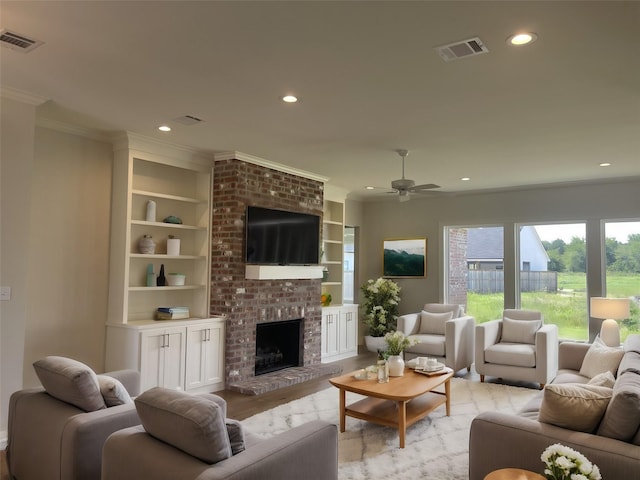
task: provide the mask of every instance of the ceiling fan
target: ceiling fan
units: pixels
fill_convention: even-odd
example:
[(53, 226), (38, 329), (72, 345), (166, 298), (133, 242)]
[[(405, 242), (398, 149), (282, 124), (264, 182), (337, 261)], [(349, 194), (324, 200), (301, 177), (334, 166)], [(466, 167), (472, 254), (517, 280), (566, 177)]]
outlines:
[(409, 201), (411, 193), (423, 193), (429, 190), (440, 188), (440, 186), (435, 184), (427, 184), (415, 185), (415, 181), (410, 179), (405, 178), (405, 160), (409, 153), (409, 151), (405, 149), (399, 149), (395, 151), (402, 157), (402, 178), (391, 182), (392, 191), (388, 193), (398, 194), (400, 202)]

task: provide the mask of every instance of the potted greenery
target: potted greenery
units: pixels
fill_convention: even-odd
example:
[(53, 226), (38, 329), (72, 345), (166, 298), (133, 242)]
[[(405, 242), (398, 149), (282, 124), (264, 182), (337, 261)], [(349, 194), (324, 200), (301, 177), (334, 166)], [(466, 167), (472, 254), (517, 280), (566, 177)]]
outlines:
[(404, 372), (405, 362), (404, 364), (403, 353), (406, 348), (410, 346), (414, 345), (418, 342), (413, 339), (409, 339), (402, 331), (395, 331), (391, 332), (388, 332), (384, 337), (387, 347), (383, 354), (387, 359), (389, 366), (389, 376), (402, 376)]
[(390, 332), (395, 331), (398, 315), (398, 306), (400, 299), (400, 288), (397, 283), (392, 280), (381, 277), (375, 280), (369, 279), (361, 288), (365, 301), (364, 300), (365, 315), (364, 322), (368, 330), (368, 334), (365, 338), (365, 342), (368, 350), (374, 352), (381, 350), (386, 350), (387, 346), (383, 336)]

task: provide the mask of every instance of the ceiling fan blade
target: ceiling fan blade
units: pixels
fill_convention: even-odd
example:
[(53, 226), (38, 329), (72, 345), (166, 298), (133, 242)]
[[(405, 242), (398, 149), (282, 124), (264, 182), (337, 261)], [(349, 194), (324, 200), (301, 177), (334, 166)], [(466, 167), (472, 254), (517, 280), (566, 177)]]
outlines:
[(422, 184), (420, 185), (416, 185), (407, 189), (410, 191), (415, 192), (423, 190), (429, 190), (437, 188), (440, 188), (440, 186), (435, 184)]

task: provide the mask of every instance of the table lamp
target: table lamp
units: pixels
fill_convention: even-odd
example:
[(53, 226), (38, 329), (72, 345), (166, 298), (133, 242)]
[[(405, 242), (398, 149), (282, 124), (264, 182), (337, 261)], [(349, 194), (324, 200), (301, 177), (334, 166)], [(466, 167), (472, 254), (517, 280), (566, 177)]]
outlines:
[(591, 297), (590, 302), (590, 311), (591, 317), (605, 320), (601, 323), (600, 337), (607, 346), (616, 347), (620, 346), (620, 334), (618, 325), (616, 321), (629, 318), (630, 314), (630, 301), (626, 298), (613, 298)]

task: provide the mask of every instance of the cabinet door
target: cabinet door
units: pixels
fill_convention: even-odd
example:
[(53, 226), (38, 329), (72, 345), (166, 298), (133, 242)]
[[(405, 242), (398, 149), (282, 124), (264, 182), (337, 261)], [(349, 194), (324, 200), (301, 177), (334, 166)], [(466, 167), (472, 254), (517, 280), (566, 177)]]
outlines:
[(140, 333), (140, 355), (141, 391), (145, 391), (151, 388), (162, 385), (163, 368), (162, 367), (166, 337), (164, 330), (151, 330)]
[(158, 386), (180, 390), (184, 388), (185, 344), (186, 330), (183, 326), (165, 329), (149, 330), (141, 333), (140, 345), (141, 353), (140, 367), (141, 371), (141, 391)]
[(333, 355), (338, 353), (338, 343), (339, 339), (338, 334), (339, 311), (335, 309), (323, 309), (322, 318), (322, 354), (327, 355)]
[(357, 351), (357, 333), (358, 321), (357, 308), (348, 307), (341, 310), (340, 318), (341, 322), (340, 331), (341, 338), (340, 343), (340, 351), (343, 352)]
[(186, 330), (183, 326), (166, 330), (167, 342), (164, 351), (162, 385), (163, 387), (177, 390), (183, 390), (184, 388), (186, 337)]
[(224, 338), (222, 325), (218, 323), (195, 325), (187, 327), (187, 352), (186, 375), (186, 386), (187, 390), (214, 384), (222, 381), (222, 360), (223, 344)]

